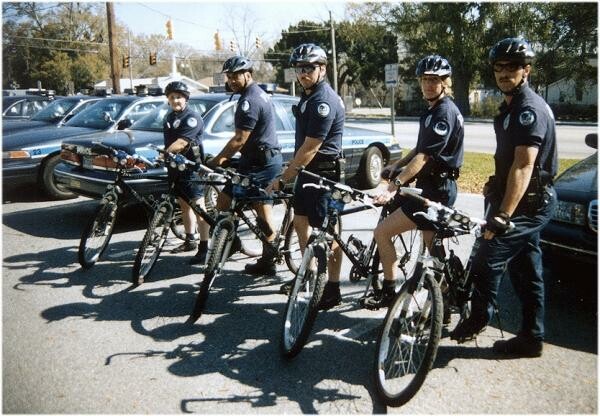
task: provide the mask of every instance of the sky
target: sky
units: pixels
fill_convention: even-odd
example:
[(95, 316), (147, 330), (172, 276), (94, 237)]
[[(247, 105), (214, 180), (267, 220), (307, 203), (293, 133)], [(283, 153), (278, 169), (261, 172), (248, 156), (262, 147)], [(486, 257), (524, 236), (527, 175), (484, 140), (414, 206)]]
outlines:
[(166, 23), (169, 17), (172, 21), (175, 42), (188, 44), (198, 50), (214, 50), (214, 34), (218, 29), (224, 49), (234, 37), (232, 27), (240, 27), (244, 13), (248, 16), (246, 21), (252, 23), (251, 31), (252, 35), (261, 37), (264, 43), (272, 44), (280, 38), (282, 30), (301, 20), (309, 20), (317, 22), (329, 22), (329, 10), (334, 20), (342, 20), (345, 16), (345, 8), (348, 3), (343, 1), (257, 1), (235, 2), (226, 0), (216, 1), (202, 1), (171, 2), (170, 3), (149, 1), (141, 2), (114, 2), (114, 8), (117, 21), (126, 25), (135, 35), (154, 34), (166, 35)]

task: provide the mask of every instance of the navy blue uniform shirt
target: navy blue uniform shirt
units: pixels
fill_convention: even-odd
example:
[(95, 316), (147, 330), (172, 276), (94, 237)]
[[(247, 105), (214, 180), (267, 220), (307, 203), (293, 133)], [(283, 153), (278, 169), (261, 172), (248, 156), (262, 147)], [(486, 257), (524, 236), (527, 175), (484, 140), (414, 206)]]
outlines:
[(504, 101), (500, 108), (500, 114), (494, 118), (494, 129), (496, 134), (497, 146), (495, 156), (495, 175), (501, 184), (505, 184), (514, 159), (514, 151), (516, 146), (535, 146), (539, 148), (536, 165), (553, 177), (556, 175), (558, 166), (557, 159), (555, 127), (554, 115), (548, 104), (525, 83), (518, 93), (514, 95), (509, 105)]
[(242, 157), (247, 158), (254, 159), (260, 146), (265, 150), (272, 149), (280, 149), (276, 133), (274, 113), (271, 97), (255, 83), (251, 83), (243, 92), (237, 104), (237, 108), (235, 114), (235, 128), (251, 132), (248, 139), (240, 151)]
[(342, 140), (345, 112), (342, 100), (335, 92), (327, 82), (320, 82), (309, 96), (303, 93), (297, 108), (296, 115), (295, 152), (297, 152), (304, 142), (306, 137), (312, 137), (324, 141), (315, 158), (319, 157), (328, 160), (334, 160), (343, 156), (342, 147)]
[(441, 99), (432, 107), (427, 110), (420, 118), (420, 126), (416, 148), (416, 152), (426, 154), (431, 158), (423, 169), (423, 173), (428, 173), (432, 170), (436, 171), (460, 168), (463, 163), (464, 149), (463, 151), (464, 130), (463, 125), (464, 123), (462, 115), (451, 98), (446, 96)]
[[(171, 111), (166, 115), (163, 124), (165, 150), (174, 142), (181, 137), (186, 140), (192, 145), (196, 144), (200, 146), (201, 154), (203, 154), (202, 149), (202, 141), (201, 136), (204, 129), (204, 122), (200, 115), (187, 105), (184, 110), (180, 112)], [(190, 145), (182, 155), (194, 162), (195, 156)]]

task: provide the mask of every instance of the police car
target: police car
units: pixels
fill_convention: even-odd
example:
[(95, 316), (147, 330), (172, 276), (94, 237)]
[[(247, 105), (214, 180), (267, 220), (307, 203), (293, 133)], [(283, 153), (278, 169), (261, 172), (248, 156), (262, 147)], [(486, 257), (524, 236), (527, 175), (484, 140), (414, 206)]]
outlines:
[[(112, 182), (115, 176), (115, 166), (110, 166), (111, 162), (91, 154), (92, 141), (99, 141), (109, 146), (126, 151), (130, 154), (139, 154), (151, 159), (157, 156), (156, 152), (146, 147), (150, 143), (158, 145), (163, 144), (162, 120), (169, 108), (165, 105), (151, 114), (135, 123), (132, 127), (122, 132), (117, 131), (109, 134), (99, 134), (82, 139), (64, 141), (62, 147), (63, 161), (55, 170), (55, 176), (60, 184), (75, 193), (89, 197), (100, 198), (107, 184)], [(374, 188), (381, 180), (381, 171), (387, 163), (400, 157), (402, 153), (398, 145), (392, 145), (392, 135), (364, 129), (346, 127), (344, 131), (343, 144), (346, 161), (346, 178), (365, 188)], [(189, 105), (193, 107), (202, 115), (205, 125), (203, 141), (205, 153), (215, 155), (221, 150), (233, 135), (235, 107), (238, 95), (231, 96), (224, 93), (211, 93), (190, 97)], [(285, 162), (293, 158), (295, 129), (295, 120), (291, 107), (299, 102), (299, 98), (287, 95), (272, 94), (275, 111), (277, 135)], [(141, 194), (158, 194), (167, 189), (166, 184), (152, 180), (138, 177), (127, 181)], [(158, 171), (150, 168), (146, 174), (156, 175)]]
[(12, 134), (5, 135), (2, 142), (3, 160), (2, 168), (3, 184), (4, 188), (26, 184), (38, 184), (47, 196), (54, 199), (65, 199), (74, 197), (73, 193), (57, 184), (53, 172), (55, 167), (60, 161), (60, 148), (62, 140), (75, 136), (79, 137), (98, 132), (105, 132), (110, 133), (127, 127), (137, 120), (165, 102), (165, 97), (113, 96), (98, 101), (63, 124), (17, 131)]

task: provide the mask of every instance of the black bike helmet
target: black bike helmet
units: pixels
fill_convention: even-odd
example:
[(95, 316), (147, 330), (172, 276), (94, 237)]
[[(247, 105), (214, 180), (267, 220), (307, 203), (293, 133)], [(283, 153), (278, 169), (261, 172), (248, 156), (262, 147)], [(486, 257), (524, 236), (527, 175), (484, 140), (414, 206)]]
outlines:
[(521, 38), (507, 38), (498, 42), (490, 51), (488, 60), (491, 66), (498, 61), (504, 61), (515, 62), (524, 65), (532, 64), (535, 54), (528, 42)]
[(436, 75), (440, 77), (446, 77), (452, 75), (452, 69), (449, 63), (446, 59), (439, 55), (429, 55), (420, 60), (416, 68), (416, 76), (429, 75)]
[(178, 92), (185, 96), (186, 100), (189, 99), (190, 93), (189, 89), (186, 84), (180, 81), (173, 81), (166, 86), (165, 91), (165, 95), (168, 97), (170, 93), (174, 92)]
[(295, 48), (290, 57), (290, 65), (294, 66), (298, 64), (327, 64), (327, 56), (324, 50), (319, 46), (315, 44), (311, 43), (305, 43), (307, 44), (302, 44)]
[(235, 56), (226, 60), (223, 65), (222, 69), (222, 73), (233, 73), (243, 71), (247, 71), (252, 72), (253, 66), (252, 61), (245, 57), (241, 56)]

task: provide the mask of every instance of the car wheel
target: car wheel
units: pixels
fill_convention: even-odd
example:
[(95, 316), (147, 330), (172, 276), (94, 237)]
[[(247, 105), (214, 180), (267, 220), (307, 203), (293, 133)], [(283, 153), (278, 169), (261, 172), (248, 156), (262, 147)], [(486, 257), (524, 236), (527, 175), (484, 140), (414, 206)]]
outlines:
[(372, 146), (372, 147), (367, 148), (362, 157), (359, 167), (359, 184), (365, 189), (370, 189), (378, 186), (381, 180), (381, 173), (384, 166), (384, 161), (380, 150), (376, 147)]
[(51, 156), (44, 161), (41, 166), (40, 179), (40, 185), (43, 192), (50, 198), (58, 200), (70, 199), (78, 196), (59, 185), (58, 185), (54, 176), (54, 168), (61, 162), (60, 153), (55, 155)]

